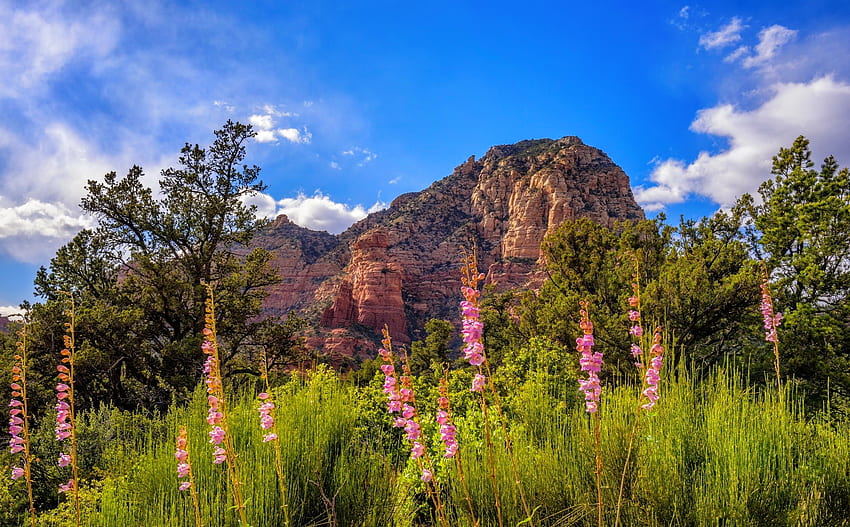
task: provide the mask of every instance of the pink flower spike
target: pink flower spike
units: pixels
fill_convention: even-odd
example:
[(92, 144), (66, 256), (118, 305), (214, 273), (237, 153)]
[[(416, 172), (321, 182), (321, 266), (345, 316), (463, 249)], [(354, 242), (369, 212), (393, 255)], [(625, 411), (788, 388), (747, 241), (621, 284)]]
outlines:
[(189, 481), (185, 481), (179, 484), (178, 490), (183, 491), (188, 490), (191, 486), (191, 482)]
[(423, 469), (421, 477), (422, 481), (428, 482), (432, 481), (433, 477), (433, 473), (431, 471), (427, 469)]
[(472, 386), (469, 391), (478, 392), (483, 392), (487, 379), (483, 374), (476, 374), (472, 382)]
[(179, 463), (177, 466), (177, 471), (178, 477), (183, 478), (188, 476), (190, 471), (190, 466), (188, 463), (182, 462), (184, 463)]
[(73, 491), (75, 487), (75, 481), (72, 479), (65, 484), (59, 486), (59, 492), (62, 493)]
[(68, 466), (71, 462), (71, 457), (68, 455), (64, 453), (60, 453), (59, 455), (58, 464), (59, 467), (63, 467)]
[(424, 454), (424, 447), (419, 441), (415, 441), (411, 450), (411, 455), (414, 460), (420, 457)]
[(218, 445), (224, 440), (225, 433), (223, 429), (219, 426), (215, 426), (209, 433), (210, 438), (209, 442), (213, 444)]
[(13, 467), (11, 473), (11, 478), (14, 480), (19, 479), (19, 478), (24, 476), (25, 472), (23, 468), (19, 467)]
[(220, 464), (227, 460), (227, 453), (225, 449), (218, 447), (214, 452), (214, 464)]
[(270, 394), (263, 392), (259, 394), (258, 393), (258, 398), (263, 401), (264, 401), (270, 398), (271, 397)]
[(270, 433), (263, 436), (263, 442), (269, 442), (278, 439), (278, 435), (274, 433)]

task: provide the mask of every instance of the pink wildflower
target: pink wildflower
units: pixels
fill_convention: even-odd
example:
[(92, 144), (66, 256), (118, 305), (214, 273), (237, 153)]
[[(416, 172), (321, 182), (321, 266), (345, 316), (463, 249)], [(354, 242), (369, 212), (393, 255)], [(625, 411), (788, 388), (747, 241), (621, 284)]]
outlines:
[(427, 469), (423, 469), (421, 478), (423, 482), (428, 482), (432, 481), (433, 477), (433, 473), (429, 470)]
[(603, 362), (603, 354), (591, 351), (594, 344), (592, 323), (589, 319), (587, 310), (588, 302), (581, 301), (581, 315), (580, 328), (584, 331), (584, 335), (576, 340), (578, 350), (581, 354), (580, 362), (581, 370), (589, 373), (587, 379), (579, 379), (580, 390), (584, 393), (587, 413), (595, 413), (598, 409), (598, 405), (601, 395), (601, 388), (599, 376)]
[(219, 426), (214, 426), (209, 433), (210, 438), (209, 442), (212, 444), (217, 445), (221, 444), (224, 439), (225, 435), (225, 431)]
[(414, 441), (411, 451), (411, 456), (414, 460), (420, 457), (424, 454), (424, 446), (418, 441)]
[(444, 457), (449, 458), (453, 457), (457, 454), (458, 446), (456, 435), (457, 429), (452, 422), (451, 416), (450, 403), (448, 397), (448, 382), (444, 375), (441, 379), (439, 389), (440, 396), (438, 400), (439, 409), (437, 413), (436, 420), (440, 427), (440, 438), (445, 447), (444, 452)]
[(772, 297), (770, 292), (767, 277), (762, 280), (761, 286), (762, 298), (760, 305), (760, 309), (763, 317), (765, 332), (765, 340), (768, 342), (778, 343), (777, 327), (779, 326), (783, 317), (781, 313), (774, 313), (774, 309)]
[(214, 464), (220, 464), (227, 460), (227, 453), (225, 449), (221, 447), (217, 447), (214, 452)]
[(278, 435), (274, 433), (270, 433), (263, 436), (263, 440), (261, 441), (266, 442), (273, 441), (277, 439), (278, 439)]
[(59, 486), (59, 492), (62, 493), (74, 491), (76, 485), (74, 480), (70, 479), (67, 483)]
[(60, 467), (64, 467), (70, 465), (71, 461), (71, 457), (68, 454), (62, 453), (59, 454), (58, 465)]
[(189, 457), (187, 432), (185, 427), (181, 427), (176, 440), (176, 444), (175, 457), (178, 462), (177, 467), (177, 474), (180, 479), (189, 477), (189, 481), (182, 481), (179, 485), (179, 491), (187, 490), (191, 485), (191, 467)]
[[(463, 319), (461, 335), (465, 345), (463, 349), (464, 357), (471, 365), (479, 368), (479, 376), (483, 377), (480, 366), (486, 361), (485, 349), (482, 342), (483, 334), (483, 324), (479, 318), (479, 304), (480, 292), (477, 288), (477, 283), (485, 278), (483, 274), (478, 273), (473, 257), (464, 269), (463, 285), (461, 289), (464, 299), (460, 304)], [(483, 392), (484, 380), (477, 377), (473, 381), (471, 391)]]
[(474, 376), (472, 384), (470, 391), (477, 392), (483, 392), (487, 379), (485, 375), (479, 373)]
[(179, 478), (181, 478), (188, 477), (190, 468), (189, 464), (184, 462), (185, 463), (179, 463), (177, 466), (177, 473)]
[(406, 434), (407, 439), (413, 442), (417, 441), (421, 435), (421, 429), (420, 425), (416, 421), (412, 419), (408, 419), (404, 426)]
[(640, 407), (649, 411), (653, 408), (659, 398), (658, 391), (658, 385), (660, 378), (660, 371), (663, 365), (663, 356), (662, 358), (663, 349), (661, 345), (661, 327), (656, 329), (653, 339), (653, 344), (650, 351), (651, 357), (647, 370), (644, 376), (644, 384), (646, 387), (641, 394), (647, 399), (647, 402)]
[(11, 478), (14, 480), (19, 479), (19, 478), (24, 476), (25, 475), (25, 471), (23, 468), (19, 467), (13, 467), (11, 473)]
[(273, 428), (275, 423), (273, 413), (275, 406), (269, 394), (264, 392), (261, 395), (265, 397), (258, 397), (262, 401), (258, 408), (258, 410), (260, 417), (260, 427), (264, 430), (269, 430)]

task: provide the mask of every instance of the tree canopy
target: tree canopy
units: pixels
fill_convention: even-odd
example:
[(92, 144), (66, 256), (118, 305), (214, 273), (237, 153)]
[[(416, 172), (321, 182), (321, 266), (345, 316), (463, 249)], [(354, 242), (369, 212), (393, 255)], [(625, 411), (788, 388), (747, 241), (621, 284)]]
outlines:
[(246, 371), (246, 351), (274, 340), (281, 355), (294, 346), (299, 325), (291, 322), (282, 336), (279, 329), (270, 329), (275, 321), (258, 318), (266, 287), (278, 282), (267, 251), (248, 247), (253, 235), (266, 224), (244, 199), (265, 190), (257, 166), (244, 164), (247, 143), (255, 134), (250, 126), (229, 121), (215, 133), (215, 140), (209, 148), (188, 144), (182, 148), (177, 167), (162, 170), (158, 191), (144, 185), (142, 168), (134, 165), (122, 179), (113, 171), (100, 180), (90, 180), (80, 207), (98, 220), (97, 229), (83, 231), (58, 251), (48, 267), (40, 270), (35, 281), (36, 293), (46, 301), (34, 310), (35, 320), (47, 325), (46, 314), (56, 312), (49, 306), (66, 302), (64, 292), (72, 294), (77, 302), (79, 332), (85, 351), (81, 355), (80, 374), (90, 379), (90, 397), (130, 406), (140, 403), (166, 404), (175, 396), (183, 396), (196, 385), (201, 364), (200, 335), (204, 325), (205, 283), (214, 285), (223, 364)]

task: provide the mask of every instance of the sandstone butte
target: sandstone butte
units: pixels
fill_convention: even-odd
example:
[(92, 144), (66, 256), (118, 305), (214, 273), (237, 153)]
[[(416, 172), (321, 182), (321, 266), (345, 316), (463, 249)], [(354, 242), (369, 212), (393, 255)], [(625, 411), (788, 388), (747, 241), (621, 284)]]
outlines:
[(527, 140), (511, 145), (494, 146), (480, 159), (471, 158), (425, 190), (401, 195), (386, 209), (369, 215), (338, 235), (301, 228), (282, 215), (275, 219), (255, 240), (255, 244), (270, 251), (282, 282), (270, 290), (264, 308), (269, 315), (284, 315), (294, 309), (311, 322), (306, 344), (338, 363), (374, 356), (381, 328), (386, 324), (395, 342), (404, 343), (424, 338), (423, 327), (430, 317), (458, 321), (460, 294), (460, 259), (462, 251), (476, 245), (480, 268), (497, 290), (538, 287), (542, 282), (540, 245), (544, 237), (565, 221), (585, 216), (607, 226), (618, 220), (639, 220), (645, 215), (634, 199), (627, 174), (601, 150), (586, 145), (576, 136), (558, 139)]

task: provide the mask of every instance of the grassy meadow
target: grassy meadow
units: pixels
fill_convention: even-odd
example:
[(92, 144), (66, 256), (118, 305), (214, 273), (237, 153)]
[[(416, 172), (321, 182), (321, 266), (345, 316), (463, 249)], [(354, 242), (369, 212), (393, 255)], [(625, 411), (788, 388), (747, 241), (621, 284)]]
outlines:
[[(637, 388), (626, 386), (604, 392), (600, 408), (604, 525), (614, 525), (620, 480), (634, 419), (639, 421), (621, 509), (621, 525), (716, 525), (813, 526), (848, 525), (850, 502), (850, 426), (825, 412), (805, 416), (799, 396), (786, 388), (780, 398), (775, 389), (744, 386), (735, 372), (721, 369), (698, 384), (682, 369), (664, 374), (660, 401), (650, 413), (636, 413)], [(274, 389), (287, 504), (293, 525), (415, 526), (438, 523), (401, 431), (394, 429), (384, 407), (380, 373), (368, 386), (358, 388), (325, 367), (281, 380)], [(82, 415), (79, 422), (83, 483), (81, 487), (82, 526), (195, 526), (189, 494), (178, 491), (174, 439), (181, 424), (187, 427), (203, 526), (238, 526), (224, 467), (212, 463), (212, 447), (207, 443), (206, 395), (199, 389), (189, 407), (173, 407), (165, 416), (132, 414), (105, 407)], [(525, 517), (511, 475), (510, 460), (495, 429), (495, 462), (504, 525), (596, 526), (592, 425), (572, 383), (558, 383), (542, 365), (527, 371), (520, 385), (502, 389), (512, 448), (522, 486), (533, 512), (532, 521)], [(468, 398), (468, 372), (458, 371), (451, 374), (460, 452), (473, 513), (462, 491), (455, 463), (441, 457), (434, 417), (434, 387), (418, 386), (422, 421), (446, 517), (452, 526), (498, 525), (480, 411)], [(283, 504), (274, 465), (274, 446), (263, 442), (253, 392), (244, 389), (232, 399), (231, 413), (248, 523), (255, 527), (284, 525)], [(21, 484), (3, 487), (3, 525), (28, 525)], [(36, 526), (74, 525), (72, 500), (65, 498), (57, 508), (38, 515)], [(37, 485), (49, 485), (48, 474), (36, 474)]]

